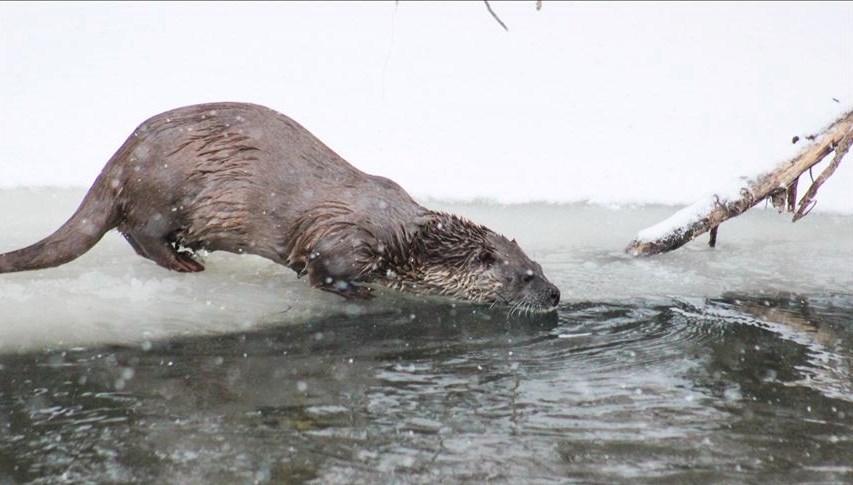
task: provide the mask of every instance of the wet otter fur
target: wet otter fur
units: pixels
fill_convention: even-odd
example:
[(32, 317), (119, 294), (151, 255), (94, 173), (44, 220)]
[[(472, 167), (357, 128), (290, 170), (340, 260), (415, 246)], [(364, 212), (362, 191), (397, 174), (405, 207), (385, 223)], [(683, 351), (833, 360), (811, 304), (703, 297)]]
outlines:
[(65, 264), (91, 249), (109, 229), (117, 228), (138, 254), (174, 271), (195, 272), (205, 269), (193, 254), (200, 250), (256, 254), (291, 268), (300, 276), (307, 275), (311, 286), (349, 298), (370, 298), (371, 289), (358, 283), (377, 283), (406, 292), (441, 295), (476, 302), (505, 305), (519, 311), (545, 311), (557, 306), (560, 291), (546, 279), (539, 264), (531, 261), (515, 243), (487, 228), (451, 214), (428, 210), (417, 203), (393, 180), (360, 172), (292, 119), (262, 106), (240, 103), (216, 103), (184, 107), (152, 117), (137, 128), (106, 165), (71, 218), (53, 234), (28, 247), (0, 255), (0, 273), (40, 269)]

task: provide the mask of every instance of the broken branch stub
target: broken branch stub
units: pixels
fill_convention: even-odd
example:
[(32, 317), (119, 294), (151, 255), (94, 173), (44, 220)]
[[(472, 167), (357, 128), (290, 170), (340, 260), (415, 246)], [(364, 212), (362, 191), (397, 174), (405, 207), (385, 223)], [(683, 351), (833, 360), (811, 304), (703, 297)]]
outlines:
[[(853, 109), (835, 121), (818, 136), (807, 137), (814, 141), (793, 158), (782, 163), (771, 171), (746, 180), (735, 190), (722, 191), (677, 212), (669, 218), (654, 226), (640, 231), (626, 249), (629, 254), (636, 256), (648, 256), (677, 249), (698, 236), (716, 227), (725, 220), (738, 216), (768, 197), (781, 212), (787, 207), (790, 211), (798, 207), (793, 219), (795, 221), (804, 216), (811, 207), (818, 189), (832, 174), (848, 151), (853, 140)], [(800, 201), (796, 203), (797, 184), (800, 176), (834, 151), (835, 155), (832, 161), (808, 189)]]

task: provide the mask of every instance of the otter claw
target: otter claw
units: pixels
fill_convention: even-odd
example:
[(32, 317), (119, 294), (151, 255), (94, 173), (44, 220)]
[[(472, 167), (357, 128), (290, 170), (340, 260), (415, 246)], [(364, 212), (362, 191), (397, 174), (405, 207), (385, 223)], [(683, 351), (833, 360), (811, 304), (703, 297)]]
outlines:
[(348, 300), (369, 300), (377, 296), (373, 293), (373, 289), (369, 287), (358, 286), (354, 285), (350, 285), (351, 290), (345, 294), (341, 294)]

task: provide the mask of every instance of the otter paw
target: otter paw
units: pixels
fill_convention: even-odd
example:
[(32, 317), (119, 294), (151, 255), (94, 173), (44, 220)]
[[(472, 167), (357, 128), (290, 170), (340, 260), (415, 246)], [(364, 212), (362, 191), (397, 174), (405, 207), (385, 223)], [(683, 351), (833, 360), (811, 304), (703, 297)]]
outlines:
[(180, 272), (199, 272), (205, 269), (203, 265), (195, 260), (190, 254), (182, 252), (177, 254), (174, 265), (170, 269)]
[(347, 299), (348, 300), (368, 300), (374, 298), (373, 289), (369, 287), (356, 285), (342, 280), (329, 285), (325, 285), (321, 287), (322, 290), (334, 293)]
[(353, 290), (345, 295), (343, 295), (346, 299), (351, 300), (369, 300), (375, 298), (375, 295), (372, 288), (363, 286), (350, 285)]

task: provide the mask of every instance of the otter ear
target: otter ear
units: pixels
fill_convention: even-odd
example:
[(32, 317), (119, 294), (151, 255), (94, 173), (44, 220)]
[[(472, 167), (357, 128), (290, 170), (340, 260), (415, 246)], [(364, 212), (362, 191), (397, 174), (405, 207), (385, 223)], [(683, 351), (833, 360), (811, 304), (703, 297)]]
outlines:
[(478, 256), (478, 260), (483, 264), (487, 266), (493, 265), (497, 260), (495, 255), (492, 251), (488, 250), (482, 250)]

